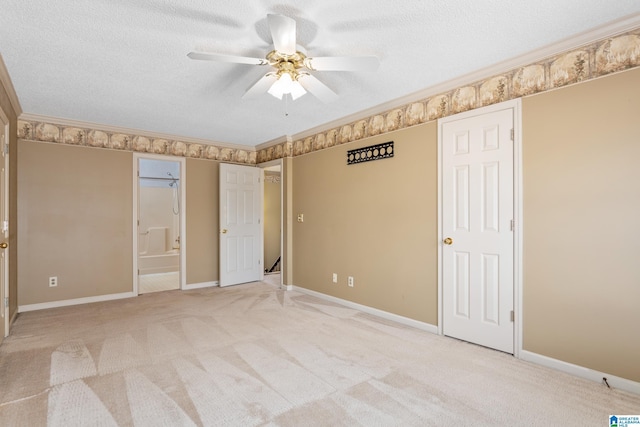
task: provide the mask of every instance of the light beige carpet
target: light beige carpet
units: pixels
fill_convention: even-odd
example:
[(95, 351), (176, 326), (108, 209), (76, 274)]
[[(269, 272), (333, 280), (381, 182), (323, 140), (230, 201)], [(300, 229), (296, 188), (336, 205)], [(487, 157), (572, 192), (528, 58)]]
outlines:
[(302, 294), (277, 290), (272, 284), (256, 283), (231, 287), (155, 293), (130, 299), (25, 313), (18, 317), (11, 335), (0, 347), (0, 426), (118, 426), (253, 426), (455, 426), (606, 426), (609, 414), (639, 414), (640, 397), (518, 360), (508, 355), (400, 325)]

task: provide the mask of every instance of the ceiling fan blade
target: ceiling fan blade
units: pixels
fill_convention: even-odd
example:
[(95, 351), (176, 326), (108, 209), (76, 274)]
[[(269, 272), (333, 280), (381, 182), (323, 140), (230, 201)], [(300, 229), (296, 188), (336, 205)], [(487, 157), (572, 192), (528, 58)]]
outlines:
[(296, 21), (288, 17), (282, 15), (268, 14), (267, 16), (271, 34), (275, 50), (288, 55), (293, 55), (296, 51)]
[(303, 86), (303, 88), (325, 103), (331, 102), (337, 99), (339, 96), (323, 83), (315, 77), (309, 74), (300, 74), (298, 78), (298, 82)]
[(252, 98), (265, 93), (278, 79), (276, 73), (267, 73), (252, 86), (248, 89), (242, 97), (244, 99)]
[(220, 54), (213, 53), (195, 52), (191, 52), (186, 55), (190, 58), (197, 60), (205, 60), (221, 62), (254, 65), (268, 65), (268, 61), (266, 59), (246, 57), (237, 56)]
[(304, 61), (304, 65), (311, 70), (326, 71), (375, 71), (379, 66), (380, 62), (378, 58), (374, 56), (362, 56), (358, 57), (324, 57), (306, 58)]

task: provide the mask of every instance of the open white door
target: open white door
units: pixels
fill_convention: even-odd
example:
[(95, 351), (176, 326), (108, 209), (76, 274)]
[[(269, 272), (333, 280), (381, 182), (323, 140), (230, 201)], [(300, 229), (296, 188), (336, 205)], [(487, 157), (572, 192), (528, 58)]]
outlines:
[(225, 286), (262, 280), (263, 276), (263, 268), (262, 221), (263, 209), (262, 205), (263, 193), (262, 180), (263, 170), (256, 167), (226, 164), (222, 163), (220, 167), (219, 193), (220, 223), (220, 275), (219, 282), (220, 286)]
[(486, 113), (478, 112), (449, 117), (440, 122), (441, 144), (441, 235), (443, 239), (441, 248), (442, 264), (442, 318), (443, 334), (514, 354), (514, 234), (513, 230), (514, 210), (514, 108), (505, 109)]
[(0, 219), (0, 306), (0, 314), (2, 325), (2, 334), (0, 334), (0, 342), (2, 342), (2, 338), (9, 335), (10, 322), (10, 318), (8, 302), (9, 293), (8, 278), (8, 242), (9, 238), (8, 219), (8, 164), (8, 151), (7, 147), (8, 141), (8, 135), (6, 135), (6, 124), (0, 116)]

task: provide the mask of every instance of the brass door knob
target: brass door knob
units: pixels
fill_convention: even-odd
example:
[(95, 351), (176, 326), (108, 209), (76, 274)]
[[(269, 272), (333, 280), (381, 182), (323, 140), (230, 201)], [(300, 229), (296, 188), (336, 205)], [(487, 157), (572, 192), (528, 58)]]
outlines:
[(4, 242), (0, 243), (0, 248), (2, 249), (6, 249), (8, 247), (8, 243)]
[(227, 229), (222, 229), (221, 232), (222, 234), (226, 234), (227, 233)]
[(444, 245), (445, 244), (448, 245), (452, 245), (453, 241), (453, 239), (449, 237), (448, 237), (443, 240)]

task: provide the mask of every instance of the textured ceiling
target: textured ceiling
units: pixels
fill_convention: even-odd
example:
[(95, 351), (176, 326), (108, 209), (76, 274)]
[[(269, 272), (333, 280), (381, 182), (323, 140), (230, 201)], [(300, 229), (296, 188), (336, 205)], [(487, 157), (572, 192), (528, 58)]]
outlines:
[[(24, 112), (179, 136), (205, 139), (213, 142), (254, 146), (287, 135), (294, 135), (517, 56), (640, 11), (639, 0), (438, 0), (328, 0), (313, 2), (306, 0), (243, 0), (227, 1), (193, 0), (94, 0), (88, 1), (0, 0), (0, 49)], [(376, 72), (315, 72), (315, 76), (340, 95), (337, 101), (325, 105), (309, 93), (295, 101), (280, 101), (267, 94), (251, 100), (241, 99), (246, 89), (267, 72), (267, 67), (189, 60), (186, 54), (194, 49), (226, 54), (262, 57), (272, 49), (266, 17), (268, 13), (284, 14), (298, 21), (297, 41), (310, 56), (377, 55), (381, 65)]]

